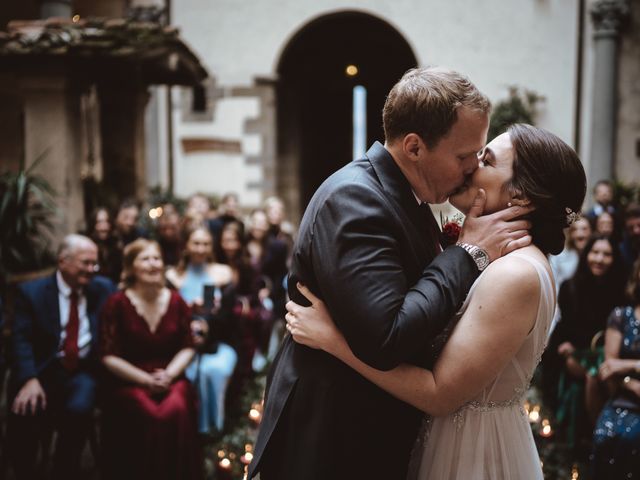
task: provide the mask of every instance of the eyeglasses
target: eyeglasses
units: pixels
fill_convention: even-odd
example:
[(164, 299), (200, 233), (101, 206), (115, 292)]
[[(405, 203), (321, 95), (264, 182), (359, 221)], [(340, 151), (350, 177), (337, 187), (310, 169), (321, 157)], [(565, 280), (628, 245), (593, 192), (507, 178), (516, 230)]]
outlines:
[(94, 261), (90, 260), (83, 260), (78, 262), (79, 264), (88, 269), (90, 269), (95, 272), (98, 272), (100, 268), (98, 263)]

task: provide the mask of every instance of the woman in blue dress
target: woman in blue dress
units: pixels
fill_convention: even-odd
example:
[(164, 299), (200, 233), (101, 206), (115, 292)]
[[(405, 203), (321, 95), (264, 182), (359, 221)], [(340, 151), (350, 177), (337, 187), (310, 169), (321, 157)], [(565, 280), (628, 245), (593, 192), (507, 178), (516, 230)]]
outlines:
[(222, 431), (225, 417), (225, 398), (228, 385), (238, 360), (238, 355), (234, 347), (237, 343), (237, 326), (232, 314), (233, 302), (232, 290), (233, 274), (230, 267), (214, 261), (213, 242), (210, 232), (204, 227), (196, 227), (188, 235), (183, 257), (178, 266), (167, 270), (166, 277), (192, 309), (193, 315), (191, 326), (198, 353), (185, 372), (187, 377), (197, 386), (200, 403), (198, 427), (200, 433), (210, 434)]
[(616, 308), (610, 315), (605, 336), (605, 361), (600, 365), (599, 378), (606, 382), (612, 396), (603, 409), (597, 421), (594, 433), (592, 462), (595, 480), (603, 479), (628, 479), (640, 477), (640, 260), (635, 265), (627, 287), (627, 293), (631, 300), (631, 304), (625, 307)]

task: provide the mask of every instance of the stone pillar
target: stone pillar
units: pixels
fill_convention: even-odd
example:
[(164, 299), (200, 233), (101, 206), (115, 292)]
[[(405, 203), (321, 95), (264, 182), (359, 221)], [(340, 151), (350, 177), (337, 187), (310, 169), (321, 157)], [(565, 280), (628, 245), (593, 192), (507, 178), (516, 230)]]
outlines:
[(57, 17), (70, 18), (72, 14), (72, 9), (71, 0), (45, 0), (41, 2), (40, 15), (41, 19), (46, 19), (52, 17)]
[(614, 148), (616, 125), (616, 116), (617, 40), (622, 23), (629, 14), (629, 8), (626, 0), (598, 0), (592, 4), (590, 12), (594, 27), (594, 49), (593, 106), (591, 132), (591, 141), (589, 169), (589, 180), (592, 184), (601, 179), (612, 179), (614, 175)]
[(148, 90), (132, 81), (132, 84), (123, 85), (119, 84), (99, 85), (98, 92), (100, 103), (100, 122), (102, 137), (103, 178), (104, 185), (114, 193), (117, 200), (121, 201), (129, 197), (134, 197), (141, 201), (146, 193), (145, 116), (145, 111), (149, 96)]
[(55, 222), (57, 239), (82, 227), (84, 218), (82, 179), (81, 175), (83, 162), (81, 144), (82, 136), (81, 113), (81, 90), (73, 85), (62, 75), (57, 76), (52, 74), (21, 78), (24, 101), (24, 144), (25, 162), (27, 167), (40, 160), (35, 172), (41, 174), (56, 191), (56, 204), (59, 210), (59, 216)]

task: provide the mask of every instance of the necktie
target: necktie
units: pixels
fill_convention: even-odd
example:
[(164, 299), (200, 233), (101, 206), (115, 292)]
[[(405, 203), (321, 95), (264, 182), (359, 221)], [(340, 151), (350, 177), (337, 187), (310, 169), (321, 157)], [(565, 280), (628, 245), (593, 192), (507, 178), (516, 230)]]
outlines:
[(78, 341), (79, 322), (78, 305), (78, 295), (76, 291), (72, 291), (70, 295), (70, 303), (69, 316), (65, 331), (66, 335), (63, 347), (63, 351), (64, 355), (62, 361), (63, 366), (69, 371), (73, 371), (77, 369), (79, 356)]

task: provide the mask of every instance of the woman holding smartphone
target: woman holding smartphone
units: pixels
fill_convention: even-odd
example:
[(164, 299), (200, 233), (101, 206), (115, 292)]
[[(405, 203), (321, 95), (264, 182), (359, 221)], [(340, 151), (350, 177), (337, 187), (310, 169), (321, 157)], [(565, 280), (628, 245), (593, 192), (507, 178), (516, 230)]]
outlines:
[(231, 267), (216, 262), (214, 258), (212, 236), (206, 227), (196, 227), (188, 234), (184, 254), (178, 266), (167, 270), (166, 276), (169, 281), (192, 308), (193, 316), (191, 326), (194, 342), (198, 349), (198, 353), (186, 371), (187, 378), (197, 385), (200, 402), (198, 429), (201, 434), (209, 434), (222, 431), (224, 425), (226, 389), (237, 362), (237, 352), (231, 345), (236, 345), (237, 329), (232, 314), (233, 298), (230, 294), (233, 277)]

